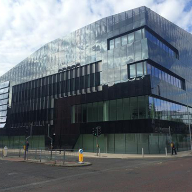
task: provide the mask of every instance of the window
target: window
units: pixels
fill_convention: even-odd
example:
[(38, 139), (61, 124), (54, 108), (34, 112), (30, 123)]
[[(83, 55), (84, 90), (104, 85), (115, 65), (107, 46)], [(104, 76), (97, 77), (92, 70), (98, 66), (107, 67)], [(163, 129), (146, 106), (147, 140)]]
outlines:
[(80, 79), (80, 88), (83, 89), (85, 88), (85, 81), (84, 83), (85, 76), (81, 76)]
[(154, 76), (155, 76), (155, 69), (152, 65), (151, 67), (151, 75)]
[(129, 100), (131, 99), (127, 98), (124, 98), (123, 101), (123, 114), (124, 120), (129, 120), (130, 118), (130, 105), (128, 104), (130, 104)]
[(122, 36), (122, 46), (127, 44), (127, 35), (123, 35), (125, 36)]
[[(128, 69), (129, 73), (129, 78), (141, 77), (142, 76), (147, 74), (146, 67), (146, 62), (140, 62), (135, 64), (129, 65), (128, 64), (129, 71)], [(149, 64), (148, 66), (148, 70), (150, 70), (149, 67), (151, 67)]]
[(135, 30), (135, 41), (141, 40), (142, 38), (141, 30), (137, 30), (136, 32)]
[(110, 41), (110, 49), (114, 49), (114, 39), (113, 39), (111, 40)]
[(95, 77), (95, 86), (99, 86), (100, 84), (100, 72), (96, 72)]
[(98, 102), (98, 121), (103, 121), (103, 102)]
[[(177, 87), (184, 89), (185, 85), (185, 82), (159, 69), (148, 63), (144, 62), (138, 62), (138, 63), (130, 65), (128, 65), (128, 78), (133, 78), (142, 76), (147, 74), (160, 79)], [(146, 66), (147, 64), (147, 68), (146, 70)]]
[(90, 75), (86, 75), (85, 78), (85, 88), (90, 88)]
[(116, 119), (116, 111), (117, 113), (116, 106), (116, 100), (111, 100), (109, 103), (109, 111), (110, 109), (109, 118), (110, 121), (115, 121)]
[(155, 77), (159, 78), (157, 77), (159, 77), (158, 71), (159, 73), (159, 69), (155, 68), (154, 67), (155, 71)]
[(97, 122), (98, 120), (98, 102), (94, 102), (96, 103), (93, 103), (92, 108), (92, 120), (93, 122)]
[(92, 103), (88, 103), (90, 104), (87, 104), (87, 122), (92, 122), (93, 121), (92, 116)]
[[(165, 72), (161, 70), (156, 67), (152, 66), (151, 64), (147, 63), (147, 74), (151, 75), (163, 80), (163, 81), (167, 81), (166, 82), (171, 84), (179, 88), (184, 89), (186, 88), (184, 88), (185, 86), (185, 82)], [(137, 64), (137, 77), (138, 75), (138, 71), (139, 67), (138, 69), (139, 64)], [(184, 87), (181, 86), (181, 83), (183, 83)]]
[(147, 74), (149, 74), (150, 76), (151, 72), (151, 65), (147, 63)]
[(143, 67), (144, 73), (142, 74), (146, 75), (147, 74), (146, 63), (146, 62), (143, 63)]
[(137, 97), (133, 97), (131, 98), (130, 99), (130, 113), (131, 119), (138, 119), (138, 106)]
[(129, 66), (131, 67), (129, 68), (130, 70), (130, 76), (129, 74), (130, 78), (135, 78), (136, 76), (136, 65), (134, 64)]
[(133, 42), (134, 40), (134, 33), (130, 33), (129, 35), (128, 33), (128, 44)]
[(139, 115), (139, 119), (145, 119), (146, 118), (146, 114), (147, 104), (145, 98), (145, 96), (140, 96), (139, 98), (138, 96), (138, 101)]
[(115, 39), (115, 48), (116, 48), (120, 47), (121, 43), (120, 42), (120, 38), (121, 37)]
[(82, 122), (87, 122), (87, 104), (83, 104), (82, 107)]
[(123, 45), (134, 43), (132, 42), (136, 41), (134, 42), (139, 41), (144, 38), (146, 37), (144, 35), (145, 31), (144, 33), (144, 28), (142, 29), (140, 29), (130, 33), (124, 34), (119, 37), (115, 37), (112, 39), (108, 40), (108, 50), (120, 47), (121, 46), (125, 46)]
[(137, 77), (140, 76), (144, 75), (143, 74), (143, 67), (142, 63), (137, 63)]
[[(157, 39), (159, 38), (154, 36), (156, 35), (154, 35), (147, 30), (145, 28), (145, 34), (147, 39), (148, 39), (155, 44), (165, 51), (168, 55), (174, 57), (178, 59), (178, 51), (173, 50), (173, 48), (172, 48), (168, 45), (167, 45), (159, 39)], [(136, 39), (136, 36), (135, 37)]]
[(117, 120), (123, 120), (123, 100), (122, 99), (118, 99), (117, 102)]

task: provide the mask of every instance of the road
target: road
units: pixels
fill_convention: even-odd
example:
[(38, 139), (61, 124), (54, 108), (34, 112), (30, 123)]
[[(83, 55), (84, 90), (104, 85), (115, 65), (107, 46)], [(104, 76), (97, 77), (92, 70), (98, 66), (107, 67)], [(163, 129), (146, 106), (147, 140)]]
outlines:
[(50, 192), (55, 191), (125, 191), (192, 191), (192, 156), (180, 158), (163, 159), (102, 159), (90, 158), (85, 160), (92, 162), (92, 166), (82, 167), (72, 167), (74, 168), (65, 167), (47, 166), (49, 165), (31, 163), (21, 162), (0, 161), (0, 168), (1, 172), (0, 177), (0, 192), (5, 191), (23, 192), (24, 191), (33, 191), (37, 192), (44, 191)]

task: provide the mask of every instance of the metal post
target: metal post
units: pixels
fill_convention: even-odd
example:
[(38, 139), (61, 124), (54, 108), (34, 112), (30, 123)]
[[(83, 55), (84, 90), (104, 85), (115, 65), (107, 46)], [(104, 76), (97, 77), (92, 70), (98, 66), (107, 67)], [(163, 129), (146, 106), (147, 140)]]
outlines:
[(99, 148), (98, 143), (98, 127), (96, 127), (97, 135), (96, 136), (97, 148), (97, 157), (98, 155), (98, 146)]
[(40, 163), (41, 161), (42, 150), (41, 148), (40, 155)]
[(171, 127), (169, 125), (169, 131), (170, 141), (169, 145), (170, 149), (170, 152), (172, 150), (171, 146), (172, 138), (171, 131)]
[(35, 160), (37, 155), (37, 150), (36, 148), (35, 155)]
[(97, 155), (98, 157), (98, 137), (96, 137), (96, 142), (97, 144), (96, 145)]
[(19, 148), (19, 158), (20, 156), (21, 148), (20, 150)]
[(52, 159), (52, 138), (51, 140), (51, 161)]
[(167, 147), (165, 147), (165, 153), (167, 157)]
[(99, 149), (99, 158), (100, 156), (100, 147)]
[(27, 150), (26, 155), (27, 160), (28, 160), (28, 156), (29, 150)]
[(65, 158), (65, 150), (64, 148), (63, 160), (63, 164), (64, 166)]
[(144, 149), (142, 147), (142, 156), (144, 159)]
[(25, 140), (25, 147), (24, 151), (25, 149), (24, 154), (24, 160), (26, 160), (26, 148), (27, 144)]

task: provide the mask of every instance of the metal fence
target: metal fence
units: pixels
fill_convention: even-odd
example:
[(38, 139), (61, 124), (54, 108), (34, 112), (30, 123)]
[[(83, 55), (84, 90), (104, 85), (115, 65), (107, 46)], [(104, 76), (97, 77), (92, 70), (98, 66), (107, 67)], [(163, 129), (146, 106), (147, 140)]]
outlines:
[(60, 149), (54, 150), (36, 149), (31, 149), (25, 152), (25, 150), (23, 149), (7, 149), (7, 153), (5, 150), (6, 149), (1, 148), (0, 151), (2, 158), (6, 156), (6, 157), (15, 158), (23, 158), (25, 161), (25, 159), (29, 161), (35, 161), (51, 163), (58, 164), (63, 164), (66, 162), (78, 162), (78, 158), (79, 152), (78, 154), (78, 149)]

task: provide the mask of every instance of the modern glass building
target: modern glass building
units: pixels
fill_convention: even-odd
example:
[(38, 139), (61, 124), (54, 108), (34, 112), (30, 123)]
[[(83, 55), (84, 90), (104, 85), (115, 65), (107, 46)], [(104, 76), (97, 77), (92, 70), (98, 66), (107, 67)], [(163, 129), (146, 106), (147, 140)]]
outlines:
[(54, 141), (54, 147), (72, 149), (82, 148), (86, 151), (96, 151), (96, 138), (92, 134), (92, 128), (101, 126), (101, 134), (97, 139), (102, 152), (111, 153), (140, 153), (143, 147), (145, 153), (165, 153), (165, 147), (169, 148), (170, 140), (174, 141), (179, 151), (190, 149), (190, 128), (192, 121), (192, 75), (192, 35), (146, 7), (141, 7), (104, 18), (45, 45), (5, 74), (0, 79), (0, 146), (18, 147), (23, 144), (30, 128), (33, 134), (29, 139), (31, 148), (50, 147), (50, 141), (47, 136), (49, 128)]

